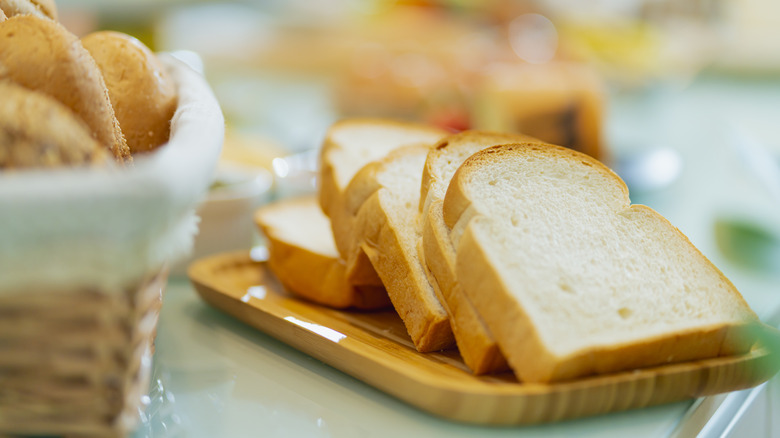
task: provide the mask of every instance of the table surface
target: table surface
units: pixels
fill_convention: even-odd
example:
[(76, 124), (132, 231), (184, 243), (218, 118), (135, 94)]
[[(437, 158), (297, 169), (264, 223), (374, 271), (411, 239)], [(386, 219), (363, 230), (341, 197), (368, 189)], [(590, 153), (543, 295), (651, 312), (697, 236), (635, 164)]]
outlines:
[[(197, 295), (187, 279), (178, 275), (169, 281), (159, 326), (148, 405), (136, 437), (293, 437), (388, 437), (392, 436), (461, 437), (539, 436), (662, 437), (673, 435), (685, 425), (693, 400), (602, 416), (531, 427), (480, 427), (455, 423), (426, 414), (276, 340), (208, 306)], [(670, 220), (727, 275), (762, 319), (766, 319), (780, 308), (780, 270), (747, 265), (719, 250), (715, 237), (714, 222), (722, 217), (774, 224), (774, 232), (778, 234), (778, 202), (772, 200), (733, 155), (731, 130), (736, 126), (778, 151), (780, 136), (773, 128), (780, 115), (780, 83), (765, 81), (744, 81), (706, 76), (683, 88), (669, 83), (649, 95), (618, 98), (611, 102), (607, 120), (607, 137), (617, 155), (636, 150), (662, 146), (678, 151), (683, 161), (683, 173), (672, 184), (653, 193), (632, 193), (633, 202), (649, 204)]]

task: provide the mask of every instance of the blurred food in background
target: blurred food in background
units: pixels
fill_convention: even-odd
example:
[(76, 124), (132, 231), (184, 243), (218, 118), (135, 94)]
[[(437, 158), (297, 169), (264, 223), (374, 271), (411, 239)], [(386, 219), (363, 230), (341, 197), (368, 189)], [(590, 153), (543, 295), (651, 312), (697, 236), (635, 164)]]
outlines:
[[(205, 73), (220, 102), (228, 124), (223, 160), (261, 167), (274, 173), (279, 197), (313, 188), (310, 160), (302, 159), (318, 149), (326, 128), (339, 118), (355, 116), (389, 117), (429, 123), (452, 130), (477, 129), (522, 132), (550, 142), (575, 148), (603, 160), (623, 177), (640, 203), (644, 194), (671, 188), (692, 159), (669, 141), (668, 98), (701, 78), (715, 74), (738, 81), (780, 79), (780, 3), (773, 0), (601, 0), (593, 3), (570, 0), (365, 0), (330, 0), (326, 2), (267, 0), (224, 1), (152, 0), (130, 1), (60, 0), (62, 19), (77, 35), (108, 27), (131, 33), (158, 51), (189, 50), (201, 55)], [(763, 137), (774, 157), (780, 155), (780, 136)], [(728, 95), (731, 84), (720, 90)]]
[(134, 35), (160, 50), (192, 50), (204, 57), (206, 73), (214, 85), (227, 116), (229, 127), (241, 131), (261, 131), (292, 152), (317, 148), (316, 139), (334, 119), (344, 116), (366, 115), (420, 120), (455, 130), (471, 128), (521, 130), (549, 141), (564, 144), (603, 158), (603, 88), (634, 89), (661, 80), (690, 78), (703, 67), (780, 63), (767, 56), (776, 40), (768, 37), (774, 23), (761, 10), (779, 8), (769, 0), (700, 0), (683, 2), (667, 0), (578, 2), (570, 0), (528, 0), (471, 2), (460, 0), (335, 0), (315, 4), (303, 1), (188, 2), (183, 0), (124, 2), (97, 2), (86, 0), (65, 0), (63, 17), (82, 34), (110, 23), (114, 28), (135, 29)]
[(215, 79), (227, 116), (241, 126), (262, 127), (295, 151), (318, 147), (315, 140), (334, 119), (345, 116), (378, 116), (423, 121), (454, 130), (470, 129), (521, 130), (545, 140), (571, 146), (601, 158), (602, 81), (588, 61), (561, 54), (556, 26), (529, 3), (517, 1), (512, 9), (500, 2), (468, 6), (453, 2), (369, 2), (361, 4), (335, 2), (343, 7), (332, 10), (325, 18), (294, 3), (281, 11), (262, 10), (242, 4), (206, 4), (173, 12), (159, 24), (157, 38), (162, 48), (187, 48), (205, 55), (208, 73)]

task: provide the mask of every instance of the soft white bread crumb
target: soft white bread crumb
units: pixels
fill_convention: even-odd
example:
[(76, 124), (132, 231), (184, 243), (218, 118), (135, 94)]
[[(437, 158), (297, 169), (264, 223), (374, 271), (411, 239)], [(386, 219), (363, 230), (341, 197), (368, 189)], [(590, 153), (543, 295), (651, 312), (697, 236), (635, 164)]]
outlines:
[(757, 319), (733, 285), (668, 221), (646, 206), (630, 206), (627, 188), (617, 176), (598, 161), (565, 148), (535, 144), (521, 144), (492, 147), (470, 157), (455, 174), (444, 201), (443, 214), (457, 252), (458, 281), (498, 341), (511, 366), (521, 380), (542, 382), (746, 351), (751, 345), (743, 337)]

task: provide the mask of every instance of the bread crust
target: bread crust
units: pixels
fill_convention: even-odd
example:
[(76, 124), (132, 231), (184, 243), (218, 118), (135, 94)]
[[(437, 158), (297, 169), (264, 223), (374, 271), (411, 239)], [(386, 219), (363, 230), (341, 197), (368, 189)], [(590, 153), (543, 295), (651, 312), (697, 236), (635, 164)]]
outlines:
[(0, 24), (0, 79), (10, 80), (27, 88), (48, 94), (65, 105), (84, 120), (96, 140), (110, 150), (118, 162), (131, 161), (130, 153), (114, 113), (103, 78), (95, 62), (76, 37), (55, 21), (33, 15), (18, 15), (8, 19)]
[(299, 204), (316, 204), (316, 200), (312, 196), (275, 202), (259, 208), (253, 216), (256, 224), (268, 240), (269, 256), (268, 262), (271, 269), (283, 285), (295, 295), (323, 305), (335, 308), (377, 309), (389, 306), (390, 302), (384, 287), (355, 287), (347, 282), (345, 265), (340, 259), (297, 244), (283, 237), (290, 234), (289, 230), (281, 230), (269, 221), (269, 215), (278, 214), (294, 214), (299, 211)]
[(414, 269), (414, 263), (420, 264), (419, 260), (410, 260), (410, 255), (404, 249), (393, 223), (389, 221), (386, 203), (381, 192), (377, 192), (368, 199), (361, 209), (356, 229), (363, 237), (359, 246), (371, 262), (383, 282), (395, 309), (401, 318), (417, 350), (421, 352), (437, 351), (453, 347), (454, 341), (448, 315), (436, 296), (423, 271)]
[(96, 62), (103, 76), (114, 112), (127, 142), (131, 154), (148, 153), (168, 141), (170, 130), (170, 122), (177, 107), (177, 89), (164, 67), (150, 49), (134, 37), (116, 31), (98, 31), (81, 38), (82, 44)]
[(0, 0), (0, 18), (21, 15), (31, 14), (57, 21), (58, 17), (56, 5), (53, 0)]
[[(333, 124), (326, 134), (320, 153), (320, 168), (318, 182), (318, 200), (323, 211), (331, 220), (332, 229), (337, 248), (342, 257), (349, 262), (347, 275), (351, 284), (364, 285), (382, 285), (381, 280), (368, 258), (360, 249), (356, 250), (352, 231), (357, 209), (368, 196), (376, 190), (375, 186), (352, 185), (349, 190), (351, 194), (348, 201), (346, 193), (355, 175), (340, 175), (346, 171), (341, 169), (344, 165), (338, 155), (345, 151), (336, 138), (339, 132), (360, 127), (380, 127), (403, 132), (419, 132), (421, 137), (443, 137), (447, 132), (428, 126), (385, 119), (367, 118), (351, 118), (341, 120)], [(366, 148), (373, 147), (367, 143)], [(399, 144), (395, 147), (400, 147), (404, 144)]]
[(476, 374), (506, 371), (508, 365), (492, 335), (467, 297), (460, 289), (457, 279), (455, 264), (455, 251), (449, 239), (449, 231), (444, 223), (442, 215), (443, 193), (450, 181), (447, 177), (441, 174), (440, 168), (445, 165), (453, 165), (460, 156), (459, 152), (469, 155), (477, 149), (482, 149), (497, 144), (515, 141), (539, 142), (535, 139), (521, 134), (508, 134), (479, 131), (466, 131), (443, 138), (428, 153), (422, 174), (421, 195), (419, 206), (422, 231), (421, 241), (424, 264), (432, 277), (431, 282), (449, 314), (454, 335), (464, 363)]
[[(413, 248), (404, 243), (404, 225), (396, 223), (394, 212), (398, 206), (392, 195), (391, 190), (382, 186), (381, 175), (385, 167), (406, 156), (427, 154), (431, 145), (412, 145), (397, 149), (381, 160), (365, 167), (356, 174), (350, 185), (360, 185), (366, 180), (365, 185), (379, 187), (360, 205), (353, 227), (353, 247), (366, 254), (386, 288), (394, 307), (402, 319), (417, 350), (423, 352), (440, 350), (454, 346), (454, 341), (447, 311), (439, 300), (428, 278), (416, 244)], [(347, 259), (349, 264), (354, 259)]]
[(67, 166), (104, 165), (108, 156), (104, 149), (91, 137), (88, 127), (65, 106), (47, 95), (30, 90), (9, 81), (0, 81), (0, 159), (0, 169), (4, 170), (28, 168), (49, 168)]
[[(653, 210), (644, 206), (630, 206), (627, 189), (620, 178), (598, 161), (583, 154), (564, 148), (529, 144), (500, 145), (481, 151), (467, 160), (455, 174), (446, 195), (443, 207), (445, 220), (450, 230), (457, 228), (463, 229), (462, 236), (450, 236), (457, 244), (457, 259), (456, 266), (462, 287), (497, 339), (512, 368), (522, 381), (547, 382), (574, 378), (595, 373), (605, 373), (672, 362), (692, 360), (745, 351), (750, 348), (751, 342), (745, 340), (745, 335), (758, 320), (736, 289), (683, 234)], [(700, 324), (693, 328), (671, 331), (626, 342), (586, 346), (565, 356), (557, 356), (545, 342), (523, 304), (511, 293), (512, 285), (506, 283), (499, 270), (491, 261), (492, 257), (477, 231), (491, 218), (482, 215), (473, 205), (470, 187), (472, 174), (486, 171), (486, 166), (492, 162), (506, 162), (512, 154), (533, 154), (565, 160), (575, 160), (605, 176), (623, 197), (615, 214), (646, 215), (662, 224), (695, 259), (691, 263), (702, 263), (715, 272), (726, 289), (722, 293), (729, 296), (737, 308), (739, 321), (729, 320), (719, 324)]]
[(427, 217), (422, 221), (421, 258), (430, 276), (429, 280), (441, 302), (447, 311), (454, 336), (463, 361), (475, 375), (507, 371), (508, 364), (491, 333), (458, 283), (455, 268), (455, 255), (447, 236), (440, 235), (443, 224), (441, 217), (441, 200), (431, 204)]

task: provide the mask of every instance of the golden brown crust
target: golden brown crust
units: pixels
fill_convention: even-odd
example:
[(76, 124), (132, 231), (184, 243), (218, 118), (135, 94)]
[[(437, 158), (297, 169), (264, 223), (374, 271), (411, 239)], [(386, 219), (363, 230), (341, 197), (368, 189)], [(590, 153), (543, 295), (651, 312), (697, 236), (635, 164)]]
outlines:
[(332, 257), (301, 246), (286, 239), (284, 235), (289, 233), (279, 229), (269, 219), (270, 215), (286, 214), (285, 211), (297, 212), (300, 205), (317, 202), (312, 198), (305, 197), (294, 199), (289, 199), (269, 204), (258, 209), (254, 216), (255, 223), (266, 237), (269, 244), (269, 266), (283, 285), (294, 294), (320, 304), (336, 308), (344, 308), (375, 309), (389, 306), (390, 302), (384, 287), (354, 287), (347, 281), (345, 265), (336, 257)]
[(26, 89), (9, 81), (0, 81), (0, 159), (0, 169), (6, 171), (10, 169), (41, 168), (105, 164), (108, 154), (91, 136), (87, 126), (66, 107), (47, 95)]
[[(420, 204), (419, 206), (421, 214), (424, 210), (425, 204), (428, 200), (428, 192), (432, 184), (436, 183), (437, 173), (436, 169), (439, 165), (438, 161), (446, 157), (452, 148), (471, 141), (482, 143), (487, 146), (493, 144), (524, 143), (544, 143), (535, 138), (521, 134), (509, 133), (499, 133), (486, 131), (472, 130), (468, 130), (445, 137), (435, 144), (429, 153), (423, 171), (422, 178)], [(445, 181), (441, 183), (449, 183), (449, 181)]]
[(409, 259), (397, 234), (398, 230), (391, 222), (380, 192), (375, 192), (365, 203), (355, 226), (358, 234), (362, 236), (359, 247), (368, 257), (385, 286), (395, 309), (401, 318), (417, 350), (421, 352), (436, 351), (453, 347), (454, 341), (448, 315), (436, 297), (426, 297), (421, 292), (426, 286), (427, 278), (422, 278), (414, 273), (412, 263)]
[(421, 219), (422, 229), (421, 246), (422, 258), (426, 269), (430, 274), (430, 281), (440, 300), (447, 310), (458, 348), (465, 363), (474, 374), (484, 374), (508, 370), (508, 364), (499, 349), (498, 345), (467, 296), (463, 292), (457, 281), (454, 250), (449, 241), (449, 236), (440, 233), (448, 233), (441, 217), (441, 201), (433, 201), (427, 213), (427, 217)]
[(112, 152), (117, 161), (131, 161), (130, 153), (116, 118), (101, 74), (95, 62), (76, 37), (55, 21), (31, 15), (18, 15), (10, 18), (0, 24), (0, 79), (11, 80), (27, 88), (48, 94), (75, 112), (90, 128), (92, 136)]
[(173, 82), (164, 67), (150, 49), (135, 38), (120, 32), (108, 31), (90, 33), (81, 40), (84, 47), (92, 56), (102, 73), (116, 117), (132, 154), (148, 152), (169, 141), (170, 121), (175, 111), (177, 103), (177, 91)]
[(481, 131), (465, 131), (443, 138), (428, 152), (422, 176), (419, 222), (422, 228), (421, 244), (424, 263), (432, 278), (431, 282), (449, 313), (454, 334), (462, 357), (467, 366), (476, 374), (505, 371), (508, 365), (492, 335), (457, 282), (455, 266), (455, 251), (450, 241), (448, 230), (442, 218), (442, 191), (449, 183), (448, 175), (442, 175), (443, 169), (457, 164), (461, 160), (478, 150), (500, 143), (513, 142), (541, 142), (536, 139), (520, 134), (510, 134)]
[[(352, 224), (350, 248), (354, 248), (352, 257), (347, 259), (347, 266), (355, 264), (356, 254), (366, 254), (386, 288), (394, 307), (401, 317), (418, 351), (424, 352), (438, 350), (454, 346), (454, 340), (448, 314), (430, 284), (417, 247), (410, 248), (404, 242), (407, 227), (395, 222), (399, 214), (393, 214), (399, 205), (392, 195), (393, 188), (383, 186), (379, 178), (385, 167), (397, 160), (420, 154), (424, 157), (432, 145), (410, 145), (395, 150), (381, 160), (369, 164), (356, 174), (347, 190), (347, 197), (354, 187), (376, 187), (375, 191), (362, 202)], [(360, 199), (366, 194), (361, 192)]]

